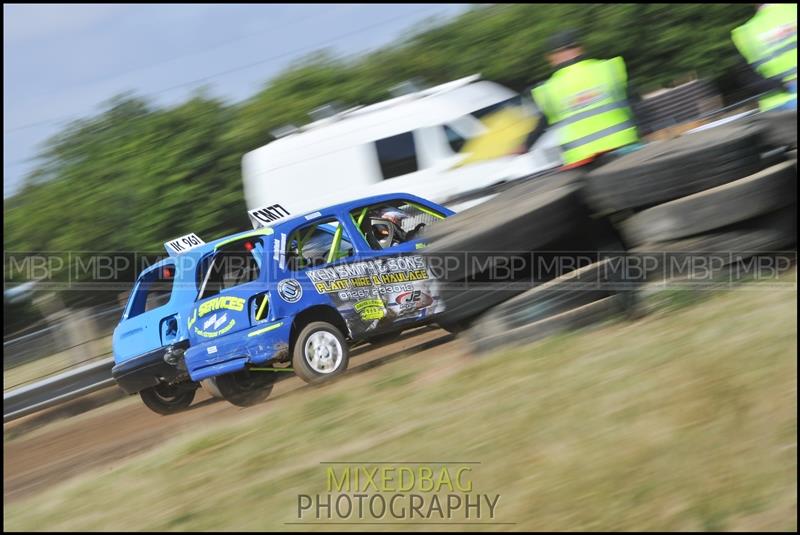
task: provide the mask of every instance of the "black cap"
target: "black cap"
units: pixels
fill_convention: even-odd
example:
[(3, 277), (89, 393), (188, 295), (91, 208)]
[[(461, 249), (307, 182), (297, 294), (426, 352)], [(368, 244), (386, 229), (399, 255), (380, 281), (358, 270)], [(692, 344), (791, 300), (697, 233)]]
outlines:
[(575, 30), (569, 29), (568, 30), (564, 30), (550, 36), (548, 43), (550, 52), (554, 52), (561, 49), (577, 47), (579, 44), (577, 33)]

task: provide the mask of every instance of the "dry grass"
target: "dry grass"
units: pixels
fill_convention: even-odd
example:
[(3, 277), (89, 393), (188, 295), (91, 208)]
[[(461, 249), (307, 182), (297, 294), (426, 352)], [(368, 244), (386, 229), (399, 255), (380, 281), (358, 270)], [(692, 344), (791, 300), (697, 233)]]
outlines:
[[(614, 322), (589, 331), (553, 337), (532, 345), (474, 360), (462, 358), (445, 361), (458, 370), (408, 368), (408, 361), (397, 362), (274, 402), (268, 414), (250, 415), (217, 429), (202, 429), (104, 473), (92, 473), (5, 508), (6, 530), (280, 530), (311, 527), (284, 524), (296, 520), (297, 495), (325, 492), (324, 461), (479, 461), (473, 477), (476, 492), (501, 494), (496, 521), (515, 524), (498, 526), (416, 526), (425, 529), (637, 530), (795, 530), (797, 526), (797, 333), (796, 288), (759, 291), (728, 291), (686, 306), (663, 307), (636, 322)], [(344, 526), (348, 529), (393, 529), (388, 526)]]

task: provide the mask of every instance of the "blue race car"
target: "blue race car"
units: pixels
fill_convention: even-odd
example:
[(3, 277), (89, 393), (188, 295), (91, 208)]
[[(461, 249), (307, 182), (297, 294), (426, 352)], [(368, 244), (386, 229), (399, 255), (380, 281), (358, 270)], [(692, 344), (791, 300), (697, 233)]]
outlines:
[(419, 250), (425, 247), (419, 236), (427, 225), (454, 214), (449, 209), (409, 194), (388, 194), (365, 198), (296, 216), (277, 204), (248, 212), (256, 229), (218, 241), (201, 261), (202, 282), (197, 298), (185, 321), (190, 344), (183, 357), (191, 381), (210, 380), (221, 397), (237, 405), (246, 406), (267, 398), (278, 371), (292, 371), (306, 382), (315, 383), (335, 377), (347, 368), (349, 345), (358, 341), (374, 341), (432, 321), (444, 306), (438, 294), (437, 283)]
[(207, 245), (193, 233), (164, 244), (171, 256), (144, 269), (138, 277), (113, 336), (113, 351), (115, 362), (112, 375), (118, 385), (128, 394), (139, 393), (144, 403), (152, 410), (161, 414), (170, 414), (186, 408), (193, 402), (198, 384), (190, 380), (181, 356), (189, 344), (186, 318), (194, 303), (198, 288), (198, 267), (204, 254), (213, 251), (215, 241)]

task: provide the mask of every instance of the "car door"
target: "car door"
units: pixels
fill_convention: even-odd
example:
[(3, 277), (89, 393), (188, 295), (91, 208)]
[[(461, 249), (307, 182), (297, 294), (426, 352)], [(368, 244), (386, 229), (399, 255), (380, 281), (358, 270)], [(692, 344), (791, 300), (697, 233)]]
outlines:
[(251, 235), (237, 238), (218, 245), (204, 271), (204, 277), (198, 298), (187, 319), (187, 325), (192, 343), (200, 343), (249, 328), (266, 316), (264, 312), (268, 297), (268, 292), (265, 244), (269, 239), (262, 235)]
[(420, 253), (425, 244), (421, 234), (425, 227), (453, 213), (443, 208), (437, 209), (409, 197), (395, 197), (367, 206), (357, 206), (350, 211), (350, 222), (358, 246), (363, 247), (378, 273), (372, 278), (375, 297), (381, 300), (386, 310), (386, 318), (379, 327), (387, 331), (426, 320), (444, 309), (440, 298), (437, 281), (428, 268), (427, 261)]
[(276, 242), (282, 244), (283, 253), (277, 269), (281, 275), (276, 282), (277, 294), (275, 301), (276, 312), (282, 316), (301, 312), (293, 302), (300, 299), (295, 293), (287, 295), (282, 291), (282, 285), (301, 289), (303, 309), (319, 305), (331, 306), (336, 309), (347, 325), (349, 333), (353, 338), (361, 338), (383, 329), (387, 312), (383, 302), (376, 298), (373, 278), (372, 255), (367, 252), (365, 247), (356, 247), (352, 241), (353, 228), (346, 224), (347, 214), (323, 216), (311, 221), (298, 225), (275, 237)]
[(173, 290), (176, 274), (176, 267), (173, 260), (159, 264), (143, 272), (136, 282), (120, 322), (114, 332), (113, 338), (114, 356), (117, 363), (160, 348), (178, 335), (177, 310), (173, 298)]

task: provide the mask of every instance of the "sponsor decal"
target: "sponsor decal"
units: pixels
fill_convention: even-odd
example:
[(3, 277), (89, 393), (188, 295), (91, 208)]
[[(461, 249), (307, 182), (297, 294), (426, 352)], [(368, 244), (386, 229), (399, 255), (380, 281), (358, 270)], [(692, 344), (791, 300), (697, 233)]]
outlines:
[(313, 284), (316, 291), (320, 294), (337, 293), (365, 288), (395, 284), (400, 284), (430, 279), (425, 262), (421, 256), (402, 257), (377, 259), (307, 271), (307, 275)]
[(216, 330), (227, 321), (227, 313), (222, 314), (218, 319), (216, 312), (206, 320), (203, 325), (203, 329), (208, 330)]
[(209, 346), (207, 349), (207, 353), (210, 354), (214, 354), (218, 351), (216, 346)]
[(374, 299), (366, 299), (355, 303), (354, 306), (355, 311), (359, 314), (362, 320), (366, 321), (382, 319), (387, 313), (382, 300), (373, 298)]
[(280, 297), (285, 301), (289, 303), (297, 303), (302, 297), (302, 288), (300, 283), (295, 279), (284, 279), (278, 283), (277, 290)]
[(395, 303), (399, 305), (401, 313), (425, 308), (433, 304), (433, 298), (428, 294), (418, 289), (412, 291), (399, 294), (395, 299)]
[[(203, 337), (210, 338), (216, 337), (225, 334), (232, 329), (235, 324), (235, 320), (231, 319), (224, 327), (216, 331), (212, 331), (202, 330), (197, 327), (194, 328), (194, 333), (198, 335)], [(219, 323), (215, 322), (215, 325), (219, 325)]]
[(320, 212), (315, 212), (305, 216), (305, 219), (308, 220), (314, 219), (322, 216)]
[(397, 322), (405, 323), (437, 313), (444, 309), (444, 304), (438, 298), (438, 287), (436, 279), (429, 273), (425, 258), (420, 255), (413, 254), (394, 257), (383, 257), (344, 264), (310, 269), (305, 272), (317, 293), (329, 296), (354, 335), (388, 327)]
[[(220, 296), (201, 303), (195, 310), (199, 312), (198, 317), (202, 317), (211, 312), (224, 309), (236, 311), (240, 311), (244, 310), (245, 303), (245, 299), (231, 296)], [(190, 318), (190, 327), (193, 322)]]
[[(232, 329), (235, 324), (235, 319), (228, 320), (228, 316), (226, 312), (219, 314), (215, 311), (223, 310), (242, 311), (245, 305), (245, 299), (231, 296), (219, 296), (202, 303), (192, 311), (192, 315), (188, 320), (188, 326), (197, 335), (208, 338), (219, 336), (226, 333)], [(211, 315), (202, 321), (202, 328), (196, 324), (198, 318), (202, 318), (211, 312)]]

